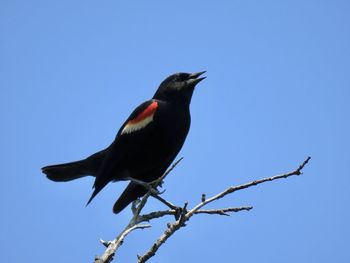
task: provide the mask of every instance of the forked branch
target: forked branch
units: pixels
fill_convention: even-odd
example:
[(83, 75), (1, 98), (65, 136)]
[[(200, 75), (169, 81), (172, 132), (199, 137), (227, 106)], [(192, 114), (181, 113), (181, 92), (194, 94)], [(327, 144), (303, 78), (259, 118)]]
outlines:
[[(165, 231), (154, 243), (147, 252), (145, 252), (142, 256), (138, 256), (138, 263), (143, 263), (155, 255), (159, 248), (178, 230), (186, 225), (185, 223), (190, 220), (191, 217), (198, 214), (220, 215), (229, 216), (232, 212), (248, 211), (252, 209), (252, 206), (234, 207), (211, 209), (202, 209), (203, 207), (228, 195), (241, 190), (264, 183), (296, 175), (301, 175), (303, 169), (307, 164), (311, 158), (307, 156), (307, 159), (296, 169), (290, 172), (254, 181), (244, 184), (230, 187), (223, 191), (207, 199), (204, 193), (202, 196), (201, 201), (191, 209), (187, 208), (188, 204), (186, 203), (182, 206), (177, 206), (159, 196), (156, 192), (156, 188), (175, 167), (182, 159), (178, 160), (162, 177), (148, 185), (148, 192), (141, 200), (137, 206), (135, 202), (132, 207), (133, 216), (129, 223), (121, 233), (112, 241), (101, 241), (107, 248), (103, 255), (95, 259), (95, 263), (104, 263), (111, 262), (117, 250), (120, 246), (127, 235), (135, 229), (142, 229), (150, 227), (150, 225), (143, 225), (142, 222), (148, 222), (154, 219), (169, 215), (175, 217), (175, 221), (172, 223), (168, 223)], [(168, 210), (157, 211), (146, 214), (140, 214), (150, 195), (151, 196), (155, 197), (169, 208)]]

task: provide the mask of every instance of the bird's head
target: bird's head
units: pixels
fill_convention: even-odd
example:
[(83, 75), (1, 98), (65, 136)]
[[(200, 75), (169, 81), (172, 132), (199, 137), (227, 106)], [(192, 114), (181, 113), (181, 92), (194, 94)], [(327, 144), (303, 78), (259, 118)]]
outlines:
[(164, 80), (160, 85), (158, 89), (153, 97), (153, 99), (161, 100), (169, 102), (178, 101), (186, 103), (190, 103), (195, 86), (201, 81), (207, 77), (199, 77), (207, 71), (204, 71), (196, 73), (178, 73), (171, 75)]

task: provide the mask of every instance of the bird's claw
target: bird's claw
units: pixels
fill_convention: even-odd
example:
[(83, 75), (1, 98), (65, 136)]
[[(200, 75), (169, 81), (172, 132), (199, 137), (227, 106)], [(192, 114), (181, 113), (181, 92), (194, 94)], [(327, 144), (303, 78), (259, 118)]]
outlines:
[(156, 188), (152, 187), (154, 186), (149, 185), (149, 190), (152, 196), (153, 195), (160, 195), (164, 193), (165, 191), (166, 190), (160, 191)]
[(131, 178), (126, 178), (129, 180), (140, 185), (141, 185), (148, 190), (151, 194), (152, 195), (160, 195), (164, 193), (165, 191), (166, 190), (160, 191), (156, 187), (156, 185), (154, 185), (154, 182), (145, 182), (137, 179)]

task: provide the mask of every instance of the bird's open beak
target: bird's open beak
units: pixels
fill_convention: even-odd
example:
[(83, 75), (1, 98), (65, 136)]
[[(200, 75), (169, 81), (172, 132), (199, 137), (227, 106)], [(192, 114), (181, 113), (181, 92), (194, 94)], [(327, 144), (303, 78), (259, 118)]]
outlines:
[(205, 71), (201, 71), (203, 72), (192, 73), (189, 77), (188, 84), (192, 84), (196, 85), (197, 84), (201, 81), (205, 79), (207, 77), (203, 77), (197, 78), (200, 76), (205, 73), (207, 72)]

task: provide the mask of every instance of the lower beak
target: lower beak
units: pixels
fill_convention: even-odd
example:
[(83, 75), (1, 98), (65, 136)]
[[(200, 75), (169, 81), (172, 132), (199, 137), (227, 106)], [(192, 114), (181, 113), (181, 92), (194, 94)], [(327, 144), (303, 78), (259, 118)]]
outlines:
[(205, 79), (206, 77), (197, 78), (200, 76), (205, 73), (207, 72), (205, 71), (201, 71), (203, 72), (192, 73), (189, 77), (188, 83), (191, 84), (195, 84), (195, 85), (199, 83), (201, 81)]
[(202, 75), (202, 74), (206, 73), (206, 71), (202, 71), (202, 72), (193, 73), (188, 77), (191, 79), (195, 79)]

